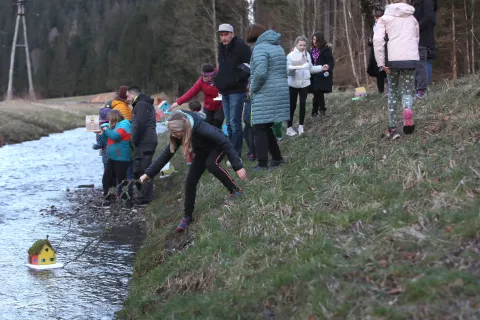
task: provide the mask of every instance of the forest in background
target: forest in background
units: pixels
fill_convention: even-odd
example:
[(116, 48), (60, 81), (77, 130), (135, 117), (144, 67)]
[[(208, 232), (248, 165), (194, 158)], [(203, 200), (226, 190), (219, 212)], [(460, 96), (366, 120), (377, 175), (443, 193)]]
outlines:
[[(220, 23), (229, 23), (233, 25), (238, 36), (243, 38), (245, 28), (252, 19), (283, 34), (282, 44), (287, 52), (291, 50), (295, 38), (299, 35), (311, 36), (314, 31), (322, 31), (327, 41), (332, 44), (336, 61), (334, 81), (337, 88), (374, 83), (366, 74), (369, 50), (366, 43), (372, 32), (373, 18), (372, 13), (375, 7), (385, 5), (386, 0), (87, 0), (54, 0), (44, 1), (32, 0), (26, 3), (28, 38), (33, 69), (34, 84), (37, 97), (47, 98), (82, 95), (116, 90), (121, 85), (138, 84), (146, 93), (165, 92), (173, 96), (182, 92), (197, 79), (201, 63), (215, 63), (218, 39), (216, 29)], [(473, 73), (479, 69), (479, 31), (480, 4), (475, 0), (438, 0), (437, 25), (435, 29), (437, 58), (433, 61), (435, 82)], [(17, 9), (10, 0), (0, 0), (0, 98), (4, 95), (7, 88), (11, 46)], [(18, 47), (16, 57), (14, 93), (17, 97), (25, 96), (28, 88), (24, 49)], [(19, 43), (23, 43), (23, 37), (19, 36)]]

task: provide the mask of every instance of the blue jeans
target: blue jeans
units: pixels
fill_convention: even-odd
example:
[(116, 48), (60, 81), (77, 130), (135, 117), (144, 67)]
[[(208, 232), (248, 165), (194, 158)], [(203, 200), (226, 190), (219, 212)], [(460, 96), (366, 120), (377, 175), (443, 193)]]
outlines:
[(431, 60), (427, 60), (427, 64), (428, 80), (428, 81), (429, 86), (432, 82), (432, 65), (430, 61)]
[(227, 126), (228, 134), (229, 139), (233, 145), (239, 157), (241, 157), (242, 146), (243, 142), (242, 121), (243, 106), (245, 101), (246, 95), (245, 93), (232, 93), (234, 94), (222, 95), (222, 103), (225, 116), (225, 121)]

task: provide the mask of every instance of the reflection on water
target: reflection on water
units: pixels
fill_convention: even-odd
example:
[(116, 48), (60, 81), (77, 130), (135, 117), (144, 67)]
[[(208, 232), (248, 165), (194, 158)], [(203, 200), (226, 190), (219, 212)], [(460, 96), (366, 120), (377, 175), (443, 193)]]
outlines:
[[(59, 134), (55, 134), (40, 140), (0, 148), (0, 241), (2, 248), (0, 256), (0, 319), (112, 319), (115, 311), (119, 310), (126, 297), (134, 252), (141, 240), (141, 231), (135, 226), (115, 229), (98, 244), (96, 240), (78, 260), (67, 265), (65, 269), (39, 271), (31, 270), (25, 266), (27, 259), (27, 250), (34, 241), (48, 235), (54, 247), (58, 245), (57, 251), (58, 262), (64, 263), (80, 255), (88, 242), (101, 234), (100, 230), (85, 225), (68, 227), (68, 223), (58, 224), (59, 220), (51, 215), (39, 213), (41, 209), (54, 205), (63, 210), (68, 210), (69, 203), (66, 201), (65, 190), (83, 184), (91, 184), (100, 185), (103, 168), (98, 152), (93, 150), (91, 146), (95, 139), (93, 133), (87, 133), (82, 129), (76, 129)], [(61, 239), (66, 236), (60, 246)]]

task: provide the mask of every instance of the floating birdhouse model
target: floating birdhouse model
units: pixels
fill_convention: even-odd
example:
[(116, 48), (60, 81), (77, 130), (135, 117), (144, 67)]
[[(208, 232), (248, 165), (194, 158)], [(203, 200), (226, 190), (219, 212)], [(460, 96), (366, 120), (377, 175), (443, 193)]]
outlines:
[(64, 265), (56, 262), (56, 252), (51, 244), (47, 238), (43, 240), (38, 240), (29, 248), (28, 253), (28, 262), (27, 266), (34, 269), (47, 269), (60, 268)]

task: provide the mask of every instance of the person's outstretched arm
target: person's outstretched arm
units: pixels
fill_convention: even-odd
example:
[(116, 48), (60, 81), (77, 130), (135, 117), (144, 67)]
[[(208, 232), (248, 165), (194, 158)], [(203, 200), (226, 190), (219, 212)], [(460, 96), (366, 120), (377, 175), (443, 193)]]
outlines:
[(180, 145), (176, 145), (178, 146), (172, 154), (170, 147), (170, 142), (164, 149), (162, 152), (152, 163), (145, 171), (145, 173), (150, 179), (154, 178), (171, 159), (178, 149)]

